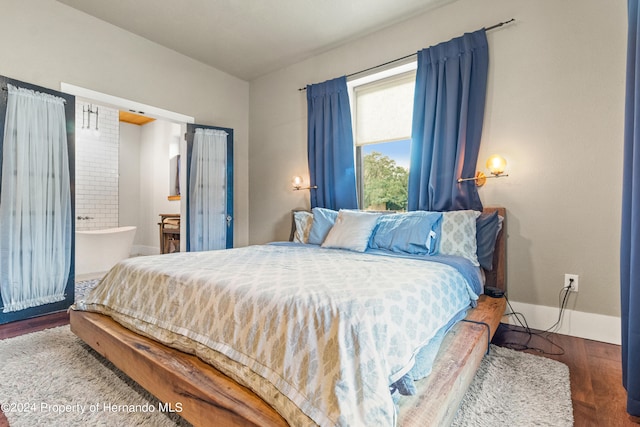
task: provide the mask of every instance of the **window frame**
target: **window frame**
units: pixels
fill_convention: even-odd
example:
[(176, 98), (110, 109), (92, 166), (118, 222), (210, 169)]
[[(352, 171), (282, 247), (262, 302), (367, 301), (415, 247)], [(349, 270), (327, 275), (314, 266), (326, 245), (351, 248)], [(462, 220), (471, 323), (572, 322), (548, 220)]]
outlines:
[(384, 85), (395, 80), (404, 80), (407, 76), (411, 74), (415, 77), (417, 70), (417, 60), (412, 60), (401, 65), (392, 67), (381, 71), (348, 81), (347, 85), (351, 110), (354, 147), (354, 154), (356, 173), (356, 186), (358, 205), (363, 210), (364, 198), (363, 165), (362, 148), (365, 145), (372, 145), (378, 143), (384, 143), (396, 141), (402, 141), (412, 137), (410, 135), (394, 139), (373, 142), (368, 144), (357, 145), (357, 126), (356, 119), (357, 117), (356, 104), (357, 91), (376, 85)]

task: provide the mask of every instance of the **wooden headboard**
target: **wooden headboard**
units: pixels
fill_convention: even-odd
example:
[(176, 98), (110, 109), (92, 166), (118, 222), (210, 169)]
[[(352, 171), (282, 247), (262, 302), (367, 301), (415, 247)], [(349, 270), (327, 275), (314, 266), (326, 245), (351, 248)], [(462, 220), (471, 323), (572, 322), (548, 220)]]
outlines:
[[(491, 213), (498, 210), (498, 215), (503, 218), (502, 227), (496, 239), (496, 244), (494, 254), (492, 270), (484, 270), (486, 280), (484, 285), (496, 287), (506, 292), (506, 240), (507, 236), (506, 229), (506, 208), (502, 207), (485, 207), (483, 210), (484, 213)], [(295, 226), (294, 213), (300, 211), (310, 211), (306, 209), (292, 209), (291, 229), (289, 241), (293, 241), (295, 230)], [(394, 213), (391, 211), (385, 211), (384, 213)]]

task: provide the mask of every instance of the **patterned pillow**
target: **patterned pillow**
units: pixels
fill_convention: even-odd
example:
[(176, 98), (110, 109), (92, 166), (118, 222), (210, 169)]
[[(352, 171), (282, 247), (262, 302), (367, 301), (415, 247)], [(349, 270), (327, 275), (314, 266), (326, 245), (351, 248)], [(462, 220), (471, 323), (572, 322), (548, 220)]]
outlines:
[(294, 214), (295, 231), (294, 233), (293, 242), (298, 243), (308, 243), (309, 235), (313, 221), (313, 215), (311, 212), (303, 211), (295, 211)]
[(476, 219), (482, 213), (472, 210), (443, 212), (439, 249), (438, 253), (444, 255), (452, 255), (464, 257), (472, 262), (474, 266), (479, 266), (477, 255), (476, 228)]

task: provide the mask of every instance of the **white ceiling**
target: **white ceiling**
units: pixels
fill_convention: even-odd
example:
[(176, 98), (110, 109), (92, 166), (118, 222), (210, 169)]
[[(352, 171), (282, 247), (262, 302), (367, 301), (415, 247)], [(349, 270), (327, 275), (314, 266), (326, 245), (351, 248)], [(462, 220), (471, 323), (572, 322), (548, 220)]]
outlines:
[(455, 0), (192, 0), (186, 1), (162, 0), (57, 0), (60, 2), (247, 81), (307, 58), (359, 37)]

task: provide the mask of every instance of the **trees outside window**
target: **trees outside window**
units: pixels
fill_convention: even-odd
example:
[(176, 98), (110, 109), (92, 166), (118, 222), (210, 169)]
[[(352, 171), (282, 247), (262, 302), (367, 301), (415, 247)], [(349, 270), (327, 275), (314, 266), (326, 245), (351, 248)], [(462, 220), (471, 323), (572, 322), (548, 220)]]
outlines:
[(362, 169), (363, 177), (363, 208), (373, 210), (388, 210), (405, 211), (407, 207), (408, 187), (408, 168), (398, 165), (395, 160), (377, 151), (372, 151), (364, 156)]

